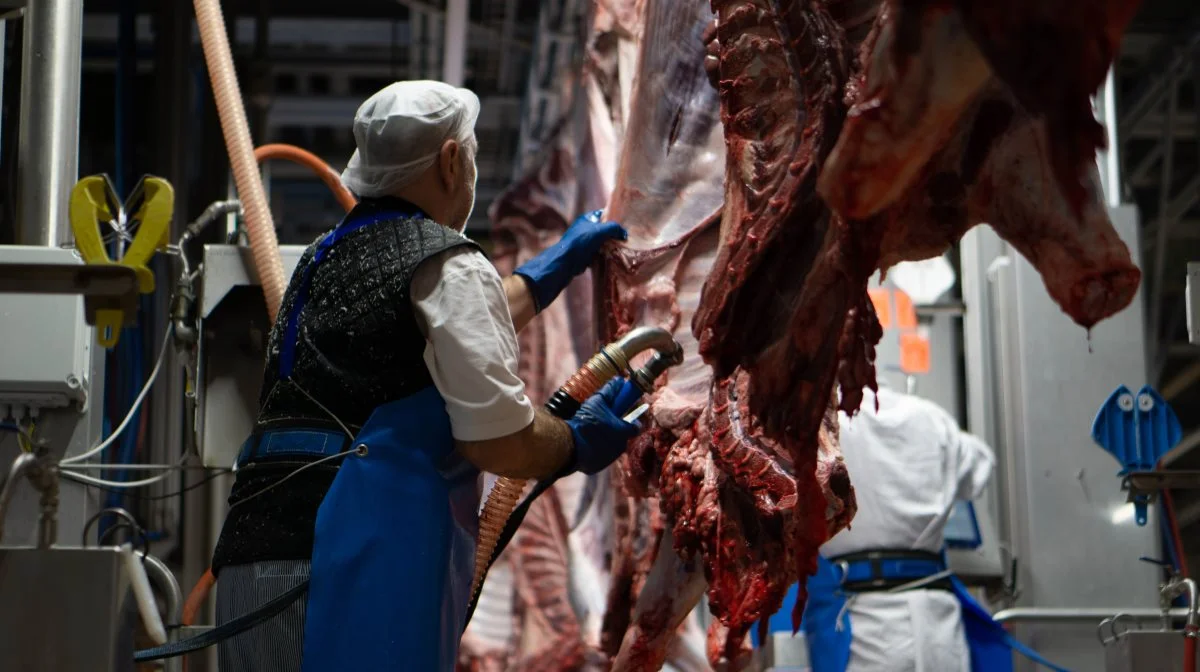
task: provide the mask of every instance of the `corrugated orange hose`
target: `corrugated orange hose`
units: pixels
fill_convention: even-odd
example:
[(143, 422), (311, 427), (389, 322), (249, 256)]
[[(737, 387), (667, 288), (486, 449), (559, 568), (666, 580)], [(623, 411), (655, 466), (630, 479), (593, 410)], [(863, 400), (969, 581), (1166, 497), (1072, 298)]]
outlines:
[(307, 167), (330, 188), (341, 206), (348, 212), (357, 204), (355, 197), (341, 182), (340, 175), (321, 159), (307, 150), (292, 145), (275, 143), (257, 147), (254, 151), (254, 156), (258, 163), (273, 159), (287, 160)]
[(258, 168), (253, 155), (253, 148), (241, 94), (229, 44), (227, 31), (219, 0), (193, 0), (199, 34), (238, 195), (241, 201), (255, 267), (265, 297), (270, 320), (275, 321), (286, 286), (275, 228)]
[[(182, 610), (181, 617), (181, 625), (187, 626), (194, 625), (197, 616), (201, 607), (206, 600), (216, 580), (210, 568), (204, 574), (189, 593)], [(187, 672), (188, 666), (188, 658), (185, 654), (182, 663), (182, 672)]]

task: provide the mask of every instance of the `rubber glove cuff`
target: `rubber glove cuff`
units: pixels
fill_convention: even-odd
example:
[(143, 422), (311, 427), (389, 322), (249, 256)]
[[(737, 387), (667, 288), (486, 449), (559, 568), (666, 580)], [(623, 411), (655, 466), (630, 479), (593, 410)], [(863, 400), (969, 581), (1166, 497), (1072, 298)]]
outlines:
[(536, 309), (539, 313), (557, 298), (570, 282), (589, 267), (604, 243), (610, 240), (626, 240), (627, 232), (618, 223), (601, 221), (601, 211), (594, 211), (578, 217), (558, 242), (516, 269), (514, 274), (522, 276), (527, 281)]
[(640, 424), (627, 422), (613, 408), (613, 404), (624, 382), (621, 378), (614, 378), (597, 393), (585, 401), (572, 419), (567, 421), (574, 440), (572, 470), (590, 474), (598, 473), (609, 466), (625, 452), (629, 441), (636, 437), (640, 429)]

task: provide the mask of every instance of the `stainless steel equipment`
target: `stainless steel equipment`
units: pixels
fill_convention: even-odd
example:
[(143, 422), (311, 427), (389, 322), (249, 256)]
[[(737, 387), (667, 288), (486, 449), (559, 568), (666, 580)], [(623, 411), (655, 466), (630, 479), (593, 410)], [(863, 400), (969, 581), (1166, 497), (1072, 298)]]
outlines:
[(61, 549), (20, 549), (0, 548), (0, 603), (6, 606), (0, 610), (0, 665), (14, 672), (124, 672), (133, 670), (134, 634), (138, 616), (129, 578), (119, 548)]
[(20, 112), (18, 135), (18, 242), (23, 244), (56, 247), (67, 238), (69, 192), (77, 179), (83, 0), (38, 0), (25, 7)]
[[(1178, 631), (1134, 631), (1126, 633), (1105, 647), (1104, 672), (1178, 672), (1183, 665), (1184, 649), (1184, 636)], [(1200, 671), (1200, 664), (1193, 669)]]
[[(1017, 607), (1073, 609), (1122, 605), (1128, 609), (1156, 607), (1157, 569), (1137, 559), (1157, 555), (1156, 523), (1138, 528), (1119, 484), (1111, 457), (1093, 444), (1088, 431), (1097, 408), (1118, 384), (1142, 385), (1147, 377), (1142, 299), (1138, 295), (1130, 307), (1086, 332), (1069, 320), (1051, 300), (1037, 271), (986, 227), (977, 227), (964, 238), (962, 248), (964, 299), (968, 309), (964, 320), (970, 428), (997, 448), (1001, 538), (1018, 559)], [(1019, 623), (1015, 633), (1051, 660), (1069, 669), (1102, 670), (1104, 654), (1095, 639), (1094, 622), (1058, 625), (1041, 621)], [(1138, 259), (1138, 220), (1136, 208), (1125, 206), (1109, 210), (1117, 231)], [(1023, 661), (1017, 661), (1017, 670), (1032, 669)]]
[[(250, 249), (229, 245), (205, 245), (202, 280), (199, 288), (200, 316), (197, 375), (198, 379), (196, 418), (197, 445), (205, 466), (227, 468), (234, 464), (242, 443), (253, 428), (265, 359), (265, 346), (270, 327), (260, 286), (254, 274)], [(280, 246), (284, 275), (290, 278), (304, 250), (303, 245)]]

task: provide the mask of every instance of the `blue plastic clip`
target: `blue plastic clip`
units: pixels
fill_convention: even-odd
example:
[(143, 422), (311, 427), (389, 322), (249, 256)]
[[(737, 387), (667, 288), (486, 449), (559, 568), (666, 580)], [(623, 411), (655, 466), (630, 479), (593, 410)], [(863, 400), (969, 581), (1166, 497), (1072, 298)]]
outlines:
[[(1143, 386), (1136, 395), (1122, 384), (1112, 393), (1099, 410), (1092, 424), (1092, 437), (1095, 442), (1115, 457), (1122, 467), (1118, 475), (1125, 476), (1132, 472), (1155, 470), (1161, 458), (1179, 443), (1182, 433), (1180, 424), (1169, 404), (1150, 386)], [(1147, 521), (1148, 495), (1135, 495), (1134, 500), (1136, 523), (1143, 527)]]

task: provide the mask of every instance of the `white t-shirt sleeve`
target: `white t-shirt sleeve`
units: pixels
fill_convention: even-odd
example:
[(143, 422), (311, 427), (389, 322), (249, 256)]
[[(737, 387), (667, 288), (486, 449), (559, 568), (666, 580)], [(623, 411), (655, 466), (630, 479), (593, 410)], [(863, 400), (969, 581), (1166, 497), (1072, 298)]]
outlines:
[(986, 443), (974, 435), (958, 430), (956, 434), (957, 446), (958, 481), (956, 495), (957, 500), (973, 500), (979, 496), (990, 479), (994, 469), (995, 461), (994, 452)]
[(517, 340), (506, 296), (498, 273), (483, 255), (474, 249), (458, 247), (427, 260), (419, 266), (411, 281), (410, 295), (417, 321), (424, 331), (427, 341), (424, 359), (436, 387), (445, 401), (454, 438), (461, 441), (479, 441), (499, 438), (522, 430), (534, 420), (534, 409), (517, 374), (518, 355)]

